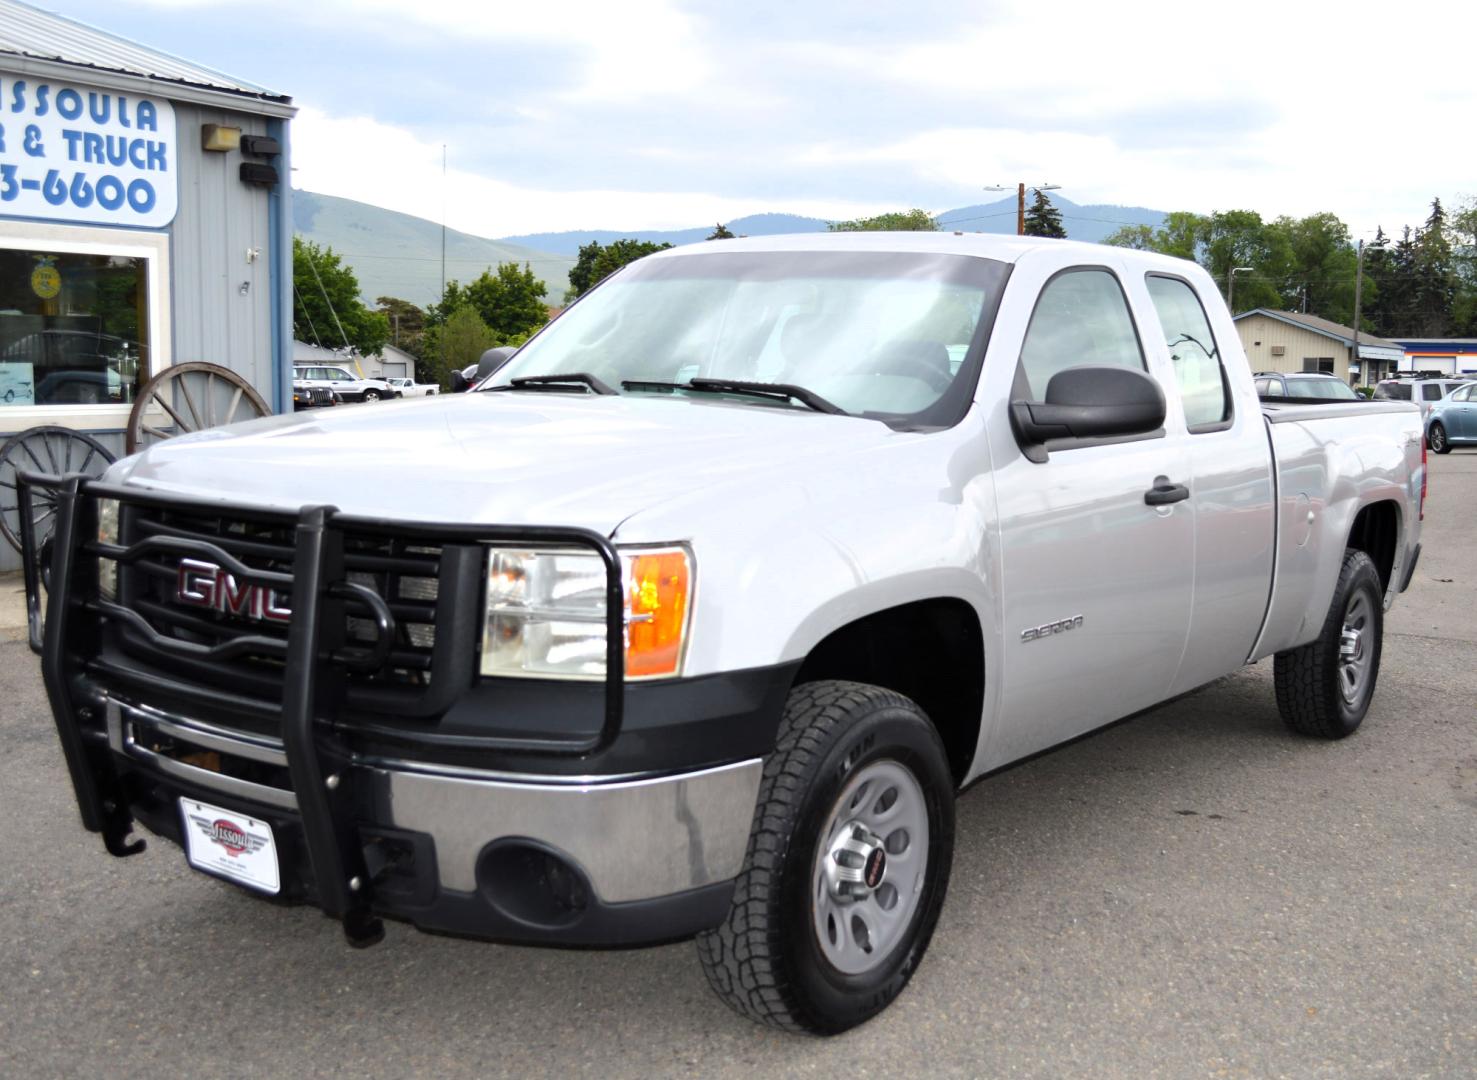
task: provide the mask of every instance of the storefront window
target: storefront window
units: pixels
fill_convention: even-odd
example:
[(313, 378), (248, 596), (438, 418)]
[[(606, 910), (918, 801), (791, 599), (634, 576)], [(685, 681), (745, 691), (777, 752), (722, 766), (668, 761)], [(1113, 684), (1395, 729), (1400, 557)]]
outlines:
[(76, 253), (23, 248), (0, 248), (0, 406), (130, 404), (149, 374), (149, 278), (147, 258), (120, 255)]

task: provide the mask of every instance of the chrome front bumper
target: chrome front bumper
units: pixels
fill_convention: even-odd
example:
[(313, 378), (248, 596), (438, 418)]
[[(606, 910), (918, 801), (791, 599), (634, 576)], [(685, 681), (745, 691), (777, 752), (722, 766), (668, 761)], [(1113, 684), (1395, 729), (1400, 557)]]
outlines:
[[(355, 762), (337, 782), (363, 786), (376, 813), (365, 825), (390, 827), (428, 835), (434, 843), (438, 883), (443, 891), (475, 893), (479, 857), (488, 846), (504, 840), (531, 841), (559, 852), (583, 872), (600, 902), (615, 904), (659, 898), (728, 881), (741, 871), (763, 766), (758, 758), (702, 770), (655, 778), (581, 777), (552, 782), (539, 776), (499, 774), (413, 762), (376, 760)], [(286, 755), (281, 741), (109, 698), (106, 710), (108, 740), (112, 751), (161, 776), (216, 792), (228, 800), (240, 800), (290, 812), (297, 810), (297, 798), (291, 790), (239, 779), (155, 752), (149, 745), (160, 735), (173, 743), (286, 768)]]

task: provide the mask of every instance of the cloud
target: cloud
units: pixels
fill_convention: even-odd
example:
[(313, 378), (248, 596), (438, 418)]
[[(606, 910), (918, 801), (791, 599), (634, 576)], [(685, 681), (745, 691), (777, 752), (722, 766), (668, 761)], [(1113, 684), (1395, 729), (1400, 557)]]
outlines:
[(418, 216), (437, 219), (444, 201), (447, 225), (472, 234), (493, 237), (531, 232), (597, 228), (676, 228), (774, 210), (832, 219), (856, 217), (893, 208), (890, 204), (859, 199), (730, 197), (696, 190), (628, 190), (600, 187), (564, 191), (543, 189), (449, 167), (443, 185), (441, 147), (404, 128), (384, 124), (369, 117), (335, 117), (305, 106), (293, 124), (294, 187), (355, 199)]
[(547, 228), (688, 226), (753, 210), (790, 210), (837, 216), (913, 206), (939, 210), (983, 200), (985, 184), (1050, 180), (1073, 200), (1203, 210), (1250, 206), (1268, 216), (1332, 210), (1360, 236), (1424, 220), (1431, 197), (1471, 193), (1477, 150), (1465, 136), (1477, 94), (1460, 62), (1400, 60), (1417, 43), (1461, 39), (1455, 8), (1432, 0), (1324, 5), (1248, 0), (1226, 10), (1168, 0), (1113, 6), (1094, 0), (875, 3), (777, 0), (701, 4), (672, 0), (567, 0), (553, 8), (456, 0), (408, 5), (401, 0), (260, 0), (251, 21), (216, 0), (73, 0), (82, 14), (140, 39), (283, 89), (306, 104), (294, 140), (302, 185), (436, 217), (441, 203), (440, 144), (452, 149), (447, 213), (461, 227), (492, 234)]

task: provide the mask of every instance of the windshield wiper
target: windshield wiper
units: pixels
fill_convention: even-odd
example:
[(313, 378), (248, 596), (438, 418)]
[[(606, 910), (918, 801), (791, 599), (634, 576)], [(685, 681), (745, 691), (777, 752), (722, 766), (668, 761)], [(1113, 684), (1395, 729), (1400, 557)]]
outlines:
[(775, 401), (794, 400), (815, 411), (836, 415), (849, 415), (842, 409), (808, 388), (794, 384), (703, 378), (693, 378), (687, 383), (681, 383), (650, 380), (624, 380), (621, 385), (625, 389), (659, 389), (747, 395)]
[(582, 386), (599, 395), (616, 395), (618, 392), (592, 374), (576, 372), (515, 377), (506, 384), (488, 387), (489, 391), (524, 390), (534, 390), (564, 391), (574, 386)]

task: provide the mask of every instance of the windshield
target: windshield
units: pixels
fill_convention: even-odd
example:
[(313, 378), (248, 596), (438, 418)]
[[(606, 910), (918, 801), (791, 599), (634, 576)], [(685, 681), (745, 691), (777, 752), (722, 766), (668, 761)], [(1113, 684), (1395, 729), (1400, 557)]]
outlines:
[(1335, 378), (1324, 378), (1318, 379), (1289, 377), (1286, 381), (1288, 397), (1348, 400), (1358, 399), (1358, 395), (1346, 384)]
[[(491, 389), (525, 377), (582, 372), (626, 394), (693, 393), (649, 384), (688, 384), (693, 378), (800, 386), (846, 412), (910, 426), (946, 426), (960, 420), (970, 400), (989, 325), (1009, 267), (996, 261), (949, 254), (798, 251), (700, 254), (651, 259), (631, 265), (561, 315), (478, 389)], [(735, 395), (718, 399), (753, 407), (801, 408), (794, 400)]]

